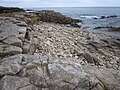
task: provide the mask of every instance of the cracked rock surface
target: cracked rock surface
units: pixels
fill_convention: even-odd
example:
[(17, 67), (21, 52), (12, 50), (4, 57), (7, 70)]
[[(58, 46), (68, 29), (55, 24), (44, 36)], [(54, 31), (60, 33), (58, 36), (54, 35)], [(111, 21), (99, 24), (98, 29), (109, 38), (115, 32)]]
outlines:
[(120, 90), (120, 52), (120, 39), (116, 39), (111, 37), (100, 34), (92, 33), (80, 28), (68, 27), (62, 24), (49, 23), (43, 22), (38, 21), (38, 18), (35, 13), (27, 13), (15, 13), (11, 16), (4, 16), (0, 15), (0, 90)]

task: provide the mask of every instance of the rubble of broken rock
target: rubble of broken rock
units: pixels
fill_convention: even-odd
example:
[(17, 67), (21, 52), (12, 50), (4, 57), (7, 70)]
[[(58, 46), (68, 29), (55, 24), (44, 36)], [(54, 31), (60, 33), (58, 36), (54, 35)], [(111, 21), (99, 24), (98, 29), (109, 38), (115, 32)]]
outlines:
[(100, 34), (93, 33), (79, 28), (72, 27), (68, 27), (63, 24), (48, 23), (39, 21), (39, 18), (35, 14), (31, 13), (15, 13), (11, 16), (0, 16), (0, 90), (57, 90), (119, 90), (120, 88), (120, 50), (120, 39), (115, 39), (111, 37)]

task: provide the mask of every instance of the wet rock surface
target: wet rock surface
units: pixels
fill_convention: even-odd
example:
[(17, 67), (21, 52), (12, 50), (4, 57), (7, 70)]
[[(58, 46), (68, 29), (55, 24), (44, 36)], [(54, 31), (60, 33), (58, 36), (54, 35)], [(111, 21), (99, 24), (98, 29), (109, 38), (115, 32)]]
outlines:
[(101, 16), (100, 18), (96, 18), (96, 17), (92, 19), (105, 19), (109, 18), (107, 19), (112, 18), (117, 18), (119, 16), (115, 15), (111, 15), (107, 16)]
[(4, 17), (6, 16), (0, 16), (0, 73), (0, 90), (119, 90), (120, 88), (120, 72), (119, 74), (120, 68), (120, 39), (115, 39), (111, 37), (100, 34), (93, 33), (79, 28), (69, 27), (63, 24), (54, 24), (57, 22), (51, 23), (41, 22), (37, 16), (36, 18), (36, 14), (30, 13), (15, 13), (11, 16)]
[(103, 29), (104, 28), (108, 30), (106, 31), (113, 32), (119, 32), (120, 31), (120, 27), (116, 27), (108, 26), (105, 27), (100, 26), (93, 28), (96, 29)]

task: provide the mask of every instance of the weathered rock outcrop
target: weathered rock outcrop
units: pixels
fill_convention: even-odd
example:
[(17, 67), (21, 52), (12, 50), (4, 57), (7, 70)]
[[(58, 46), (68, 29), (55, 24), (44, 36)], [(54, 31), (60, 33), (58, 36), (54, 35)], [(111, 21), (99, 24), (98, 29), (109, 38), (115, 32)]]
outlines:
[(120, 27), (112, 27), (107, 31), (113, 31), (120, 32)]
[(24, 12), (25, 10), (20, 8), (14, 7), (4, 7), (0, 6), (0, 14), (3, 13), (7, 13), (20, 12)]
[(24, 26), (18, 26), (21, 24), (18, 24), (20, 21), (17, 23), (15, 24), (13, 23), (18, 21), (14, 18), (10, 17), (0, 17), (0, 23), (1, 21), (0, 30), (0, 42), (1, 40), (0, 49), (0, 56), (6, 56), (18, 54), (22, 53), (22, 47), (26, 32), (26, 28), (28, 27)]
[(69, 17), (65, 17), (67, 16), (61, 14), (61, 13), (48, 10), (43, 10), (35, 13), (40, 17), (40, 20), (44, 22), (49, 22), (63, 24), (70, 24), (71, 26), (78, 27), (82, 27), (77, 24), (78, 23), (82, 22), (82, 21), (77, 19), (73, 19)]
[[(115, 72), (117, 71), (110, 69), (102, 67), (104, 68), (97, 68), (93, 66), (84, 66), (84, 70), (88, 73), (93, 75), (96, 76), (96, 77), (100, 82), (102, 86), (104, 89), (102, 90), (119, 90), (120, 88), (119, 83), (120, 83), (119, 79), (118, 79), (120, 74), (117, 73), (120, 71)], [(115, 75), (119, 76), (116, 78)], [(99, 90), (98, 88), (97, 90)]]
[(30, 25), (39, 24), (40, 20), (40, 17), (37, 15), (33, 13), (26, 13), (23, 15), (27, 18), (27, 22), (29, 25), (32, 24)]
[(39, 22), (40, 18), (36, 14), (32, 13), (23, 13), (15, 13), (10, 17), (5, 17), (1, 16), (0, 19), (0, 90), (120, 90), (120, 72), (119, 74), (120, 67), (120, 40), (109, 37), (101, 34), (97, 34), (86, 31), (79, 28), (67, 27), (63, 24), (54, 24), (58, 22), (53, 23)]
[(101, 16), (100, 19), (112, 18), (115, 18), (119, 16), (115, 15), (111, 15), (109, 16)]
[(40, 90), (44, 89), (53, 90), (71, 90), (75, 89), (80, 90), (89, 90), (89, 88), (98, 89), (102, 88), (97, 79), (97, 78), (85, 72), (84, 71), (81, 65), (76, 62), (69, 59), (63, 60), (64, 59), (55, 58), (43, 57), (39, 55), (17, 55), (7, 58), (3, 59), (1, 64), (0, 67), (0, 75), (2, 78), (0, 81), (0, 89), (3, 90), (29, 90), (26, 88), (29, 88), (31, 90)]
[(94, 28), (95, 29), (103, 29), (104, 27), (107, 31), (114, 32), (119, 32), (120, 31), (120, 27), (115, 27), (109, 26), (101, 27), (103, 26), (99, 26)]

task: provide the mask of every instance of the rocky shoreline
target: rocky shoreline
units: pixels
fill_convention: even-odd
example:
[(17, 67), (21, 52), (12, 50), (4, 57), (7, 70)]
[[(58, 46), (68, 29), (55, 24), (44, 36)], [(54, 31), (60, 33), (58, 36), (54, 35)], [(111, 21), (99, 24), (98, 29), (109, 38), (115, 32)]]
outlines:
[(116, 27), (108, 26), (105, 27), (100, 26), (93, 28), (96, 29), (103, 29), (104, 28), (108, 30), (106, 31), (113, 32), (119, 32), (120, 31), (120, 27)]
[[(12, 14), (8, 13), (4, 13), (0, 14), (0, 72), (0, 90), (119, 90), (120, 88), (120, 49), (120, 39), (115, 39), (111, 37), (100, 34), (93, 33), (77, 27), (75, 26), (73, 27), (73, 21), (76, 21), (74, 25), (79, 21), (60, 15), (59, 13), (58, 17), (69, 19), (71, 21), (69, 23), (65, 23), (64, 19), (58, 19), (62, 22), (57, 22), (53, 18), (54, 14), (51, 18), (51, 13), (47, 12), (47, 14), (39, 12), (34, 13), (22, 12), (15, 12)], [(69, 28), (66, 24), (72, 25)], [(44, 22), (41, 20), (45, 20)], [(56, 13), (55, 16), (56, 18)]]

